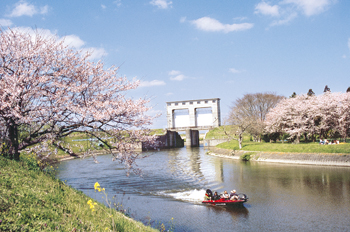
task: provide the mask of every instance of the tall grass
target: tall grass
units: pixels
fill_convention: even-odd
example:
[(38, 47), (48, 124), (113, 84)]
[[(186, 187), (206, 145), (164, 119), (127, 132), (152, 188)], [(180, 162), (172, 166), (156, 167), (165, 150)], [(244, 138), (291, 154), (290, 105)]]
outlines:
[(137, 222), (127, 217), (123, 214), (115, 210), (111, 210), (104, 205), (99, 203), (95, 203), (95, 210), (91, 210), (90, 206), (87, 202), (92, 199), (88, 197), (81, 192), (70, 187), (50, 174), (50, 169), (45, 172), (41, 171), (40, 167), (36, 164), (36, 160), (28, 159), (20, 161), (9, 160), (0, 156), (0, 231), (114, 231), (158, 231), (150, 227), (144, 226), (141, 222)]

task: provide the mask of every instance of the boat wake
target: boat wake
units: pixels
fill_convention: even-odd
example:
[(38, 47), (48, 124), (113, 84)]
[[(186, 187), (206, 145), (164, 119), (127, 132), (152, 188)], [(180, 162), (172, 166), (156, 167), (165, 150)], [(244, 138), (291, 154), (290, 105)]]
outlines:
[(190, 202), (196, 203), (200, 203), (202, 202), (206, 192), (207, 191), (203, 189), (199, 190), (196, 189), (188, 191), (173, 193), (164, 193), (160, 195), (165, 195), (173, 198), (177, 200), (185, 201)]

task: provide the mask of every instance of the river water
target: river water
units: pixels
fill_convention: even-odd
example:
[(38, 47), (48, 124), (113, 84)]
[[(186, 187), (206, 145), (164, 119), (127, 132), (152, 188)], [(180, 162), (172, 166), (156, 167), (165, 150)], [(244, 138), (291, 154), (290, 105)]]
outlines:
[[(156, 227), (163, 223), (168, 230), (172, 225), (174, 231), (350, 231), (350, 167), (340, 167), (278, 164), (258, 162), (246, 162), (207, 155), (205, 148), (184, 148), (145, 153), (148, 157), (137, 161), (137, 165), (142, 171), (142, 176), (131, 173), (128, 177), (122, 165), (111, 161), (111, 155), (98, 156), (99, 163), (94, 163), (91, 157), (61, 162), (58, 168), (57, 177), (68, 182), (66, 183), (103, 203), (102, 194), (94, 191), (93, 187), (95, 182), (99, 182), (101, 187), (105, 188), (109, 198), (117, 204), (119, 209), (123, 209), (133, 218)], [(240, 208), (229, 208), (202, 205), (201, 202), (207, 188), (220, 192), (236, 189), (238, 193), (245, 193), (250, 199)]]

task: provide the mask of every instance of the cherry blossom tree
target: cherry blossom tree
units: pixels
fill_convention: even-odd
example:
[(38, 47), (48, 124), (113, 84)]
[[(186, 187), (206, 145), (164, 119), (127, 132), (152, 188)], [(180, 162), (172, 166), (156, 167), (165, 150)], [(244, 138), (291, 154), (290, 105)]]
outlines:
[(271, 110), (266, 117), (266, 131), (270, 133), (288, 133), (297, 144), (300, 140), (301, 135), (302, 136), (315, 138), (315, 135), (325, 138), (334, 136), (338, 133), (344, 137), (349, 136), (350, 120), (349, 112), (350, 102), (350, 93), (333, 93), (327, 91), (318, 96), (310, 95), (299, 95), (293, 98), (285, 99), (280, 102), (276, 107)]
[[(129, 81), (125, 78), (117, 75), (118, 67), (104, 68), (103, 61), (93, 62), (88, 60), (90, 54), (84, 54), (65, 45), (63, 41), (59, 41), (54, 37), (44, 36), (37, 32), (24, 32), (14, 29), (0, 30), (0, 134), (8, 146), (10, 157), (19, 159), (20, 151), (47, 140), (61, 149), (59, 139), (69, 135), (74, 132), (81, 132), (95, 138), (105, 145), (112, 152), (114, 157), (130, 167), (137, 155), (133, 153), (133, 148), (142, 142), (152, 144), (155, 138), (148, 135), (146, 128), (151, 124), (153, 117), (147, 115), (149, 99), (134, 99), (126, 97), (127, 92), (138, 87), (140, 81)], [(106, 136), (114, 139), (105, 139)], [(104, 137), (100, 136), (103, 131)]]

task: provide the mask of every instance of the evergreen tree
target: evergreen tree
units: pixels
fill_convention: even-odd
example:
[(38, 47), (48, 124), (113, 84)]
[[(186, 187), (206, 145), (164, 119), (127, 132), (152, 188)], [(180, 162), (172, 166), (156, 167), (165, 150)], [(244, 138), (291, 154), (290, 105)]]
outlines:
[(308, 93), (306, 94), (309, 96), (314, 96), (315, 94), (312, 89), (309, 89)]
[(324, 92), (331, 92), (329, 87), (328, 86), (327, 84), (324, 89)]

